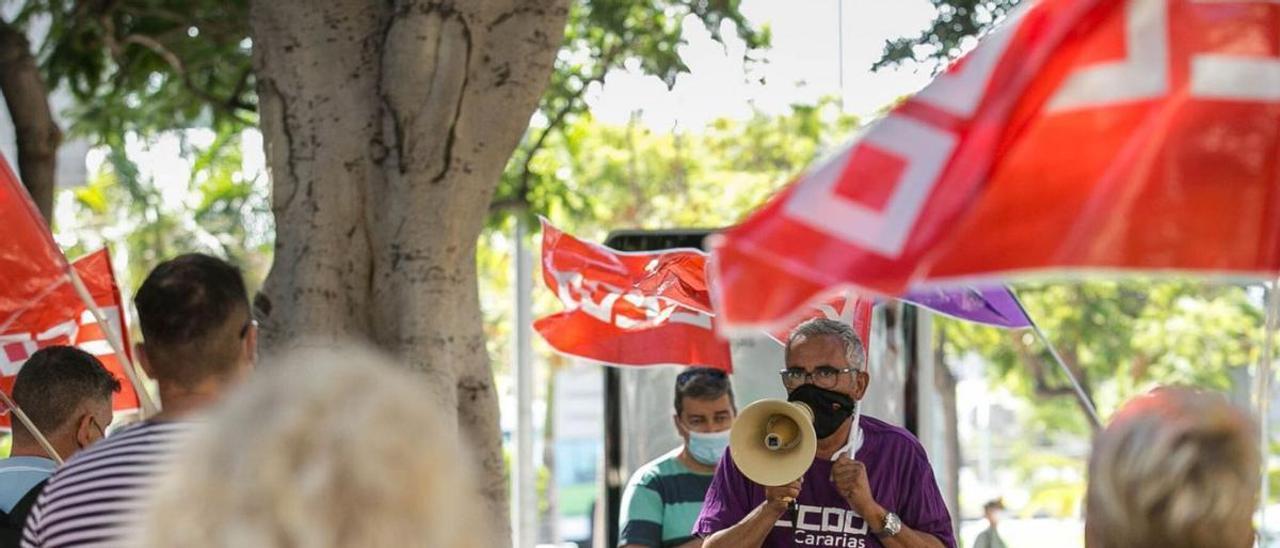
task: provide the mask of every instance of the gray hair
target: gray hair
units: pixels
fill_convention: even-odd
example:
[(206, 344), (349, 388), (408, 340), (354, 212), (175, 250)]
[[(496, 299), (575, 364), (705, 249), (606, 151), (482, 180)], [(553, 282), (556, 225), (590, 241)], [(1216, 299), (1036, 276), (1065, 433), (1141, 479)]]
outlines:
[(794, 328), (789, 335), (786, 347), (788, 352), (797, 341), (819, 336), (833, 336), (839, 338), (843, 344), (847, 364), (852, 369), (860, 371), (865, 369), (865, 348), (863, 342), (851, 326), (843, 322), (822, 317), (806, 320)]
[(1247, 414), (1234, 407), (1222, 395), (1184, 389), (1161, 389), (1128, 402), (1095, 441), (1090, 460), (1086, 504), (1086, 544), (1095, 548), (1158, 546), (1170, 548), (1196, 548), (1206, 546), (1247, 547), (1253, 544), (1251, 517), (1256, 509), (1261, 462), (1256, 430)]
[(305, 348), (276, 363), (226, 400), (192, 434), (150, 496), (142, 515), (138, 539), (128, 545), (145, 547), (223, 548), (233, 546), (298, 546), (332, 548), (349, 546), (458, 548), (495, 545), (488, 531), (459, 525), (473, 523), (483, 515), (471, 463), (454, 421), (438, 402), (442, 399), (424, 376), (411, 373), (372, 352), (348, 348), (329, 350)]

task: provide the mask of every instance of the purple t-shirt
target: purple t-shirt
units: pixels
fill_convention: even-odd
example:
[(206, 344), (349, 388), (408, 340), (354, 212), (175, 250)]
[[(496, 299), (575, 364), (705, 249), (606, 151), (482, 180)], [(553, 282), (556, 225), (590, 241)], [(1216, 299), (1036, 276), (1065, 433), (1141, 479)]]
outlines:
[[(923, 447), (909, 432), (863, 414), (860, 422), (864, 441), (856, 456), (866, 467), (873, 497), (880, 506), (898, 515), (904, 524), (914, 530), (934, 535), (950, 548), (956, 547), (950, 516), (942, 498)], [(856, 513), (839, 493), (830, 478), (833, 463), (828, 460), (816, 459), (805, 475), (798, 499), (798, 511), (785, 513), (776, 523), (764, 543), (764, 547), (794, 547), (878, 548), (882, 546), (866, 521)], [(765, 500), (763, 487), (750, 481), (737, 468), (730, 454), (726, 450), (706, 495), (703, 508), (694, 528), (694, 534), (704, 537), (737, 524)]]

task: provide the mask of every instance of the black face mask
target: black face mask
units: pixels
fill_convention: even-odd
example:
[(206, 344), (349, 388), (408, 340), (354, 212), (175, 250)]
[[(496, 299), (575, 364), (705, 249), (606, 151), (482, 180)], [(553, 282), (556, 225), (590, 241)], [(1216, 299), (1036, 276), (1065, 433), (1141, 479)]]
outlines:
[(842, 424), (854, 414), (857, 402), (847, 395), (819, 388), (811, 384), (805, 384), (793, 390), (789, 395), (788, 401), (804, 403), (812, 410), (814, 417), (814, 427), (816, 435), (820, 439), (827, 438), (836, 432)]

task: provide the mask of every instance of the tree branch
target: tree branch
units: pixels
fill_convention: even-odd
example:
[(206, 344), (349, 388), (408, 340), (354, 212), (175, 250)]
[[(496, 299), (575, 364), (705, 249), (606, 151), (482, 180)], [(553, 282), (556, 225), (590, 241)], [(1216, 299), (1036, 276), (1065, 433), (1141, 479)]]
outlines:
[(52, 225), (52, 212), (56, 172), (57, 151), (62, 139), (62, 134), (55, 121), (48, 100), (48, 90), (30, 48), (30, 44), (23, 29), (15, 27), (6, 21), (0, 20), (0, 90), (3, 94), (15, 129), (15, 137), (18, 154), (17, 163), (22, 182), (48, 224)]
[(491, 202), (490, 212), (515, 211), (527, 207), (530, 187), (531, 167), (532, 160), (541, 149), (552, 132), (560, 129), (570, 113), (574, 110), (590, 84), (603, 81), (619, 48), (612, 48), (601, 57), (598, 70), (582, 82), (580, 87), (568, 97), (564, 104), (551, 118), (527, 151), (522, 163), (519, 183), (512, 197)]
[(124, 58), (124, 47), (131, 44), (138, 45), (147, 49), (161, 58), (183, 82), (184, 86), (192, 93), (218, 110), (222, 111), (248, 126), (254, 122), (239, 115), (240, 110), (254, 112), (253, 108), (239, 98), (243, 85), (247, 84), (248, 70), (243, 74), (230, 98), (222, 99), (196, 85), (185, 64), (179, 56), (155, 38), (139, 34), (129, 34), (117, 40), (114, 26), (109, 13), (102, 13), (98, 19), (103, 29), (104, 42), (118, 64)]

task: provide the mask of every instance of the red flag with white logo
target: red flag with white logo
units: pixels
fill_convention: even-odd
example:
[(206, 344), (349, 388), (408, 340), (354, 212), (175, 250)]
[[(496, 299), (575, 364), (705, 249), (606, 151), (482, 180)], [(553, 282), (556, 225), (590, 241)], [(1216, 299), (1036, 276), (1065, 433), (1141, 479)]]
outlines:
[[(538, 320), (534, 326), (546, 341), (562, 353), (613, 365), (702, 365), (732, 371), (732, 363), (727, 342), (717, 336), (715, 311), (710, 300), (706, 266), (708, 255), (699, 250), (683, 249), (655, 252), (621, 252), (568, 235), (544, 220), (542, 258), (544, 282), (559, 298), (567, 310)], [(869, 340), (873, 300), (844, 289), (826, 296), (792, 319), (786, 328), (769, 334), (778, 341), (785, 342), (789, 330), (802, 321), (815, 317), (835, 319), (853, 325), (866, 346)]]
[(843, 289), (837, 291), (805, 308), (806, 312), (793, 321), (782, 324), (783, 328), (772, 331), (769, 335), (782, 344), (786, 344), (792, 330), (800, 324), (814, 318), (824, 318), (838, 321), (852, 326), (863, 344), (864, 359), (869, 358), (870, 334), (874, 299), (859, 294), (851, 290)]
[(1263, 1), (1123, 0), (1044, 0), (1016, 13), (960, 62), (875, 124), (832, 158), (817, 165), (759, 211), (713, 244), (718, 285), (715, 300), (723, 321), (734, 326), (774, 325), (831, 286), (853, 285), (896, 296), (914, 287), (1009, 277), (1032, 271), (1071, 269), (1183, 271), (1253, 275), (1280, 272), (1280, 39), (1280, 3)]
[[(132, 356), (122, 359), (113, 351), (101, 326), (75, 291), (66, 276), (33, 300), (20, 300), (27, 303), (17, 308), (7, 305), (18, 300), (0, 301), (0, 343), (0, 388), (11, 395), (14, 378), (31, 354), (40, 348), (53, 345), (74, 345), (96, 356), (121, 383), (121, 390), (113, 398), (113, 410), (118, 413), (139, 410), (139, 398), (122, 369)], [(72, 265), (113, 330), (122, 337), (126, 353), (130, 350), (122, 300), (113, 272), (108, 251), (104, 249), (78, 259)], [(8, 429), (10, 417), (6, 412), (0, 419), (0, 429)]]
[(543, 221), (542, 268), (544, 281), (565, 306), (566, 310), (534, 321), (534, 327), (551, 346), (561, 353), (607, 364), (637, 366), (664, 365), (696, 365), (733, 371), (728, 342), (717, 337), (705, 282), (705, 254), (697, 250), (676, 250), (656, 252), (622, 252), (574, 238)]

